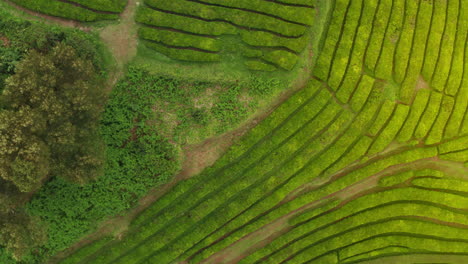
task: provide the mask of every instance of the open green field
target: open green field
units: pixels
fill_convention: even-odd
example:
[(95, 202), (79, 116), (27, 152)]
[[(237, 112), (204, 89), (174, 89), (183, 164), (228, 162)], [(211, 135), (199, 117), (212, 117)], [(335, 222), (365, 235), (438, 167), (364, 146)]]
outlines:
[[(141, 1), (136, 13), (140, 50), (162, 55), (177, 65), (209, 67), (228, 62), (241, 63), (249, 73), (261, 72), (262, 78), (283, 78), (284, 71), (294, 73), (312, 50), (313, 59), (305, 69), (308, 75), (302, 86), (233, 144), (217, 161), (194, 176), (181, 179), (135, 217), (124, 231), (98, 235), (48, 263), (73, 264), (216, 264), (221, 263), (268, 264), (435, 263), (468, 264), (468, 0), (149, 0)], [(174, 101), (160, 87), (168, 89), (192, 87), (186, 82), (155, 78), (143, 83), (140, 71), (132, 74), (111, 95), (104, 121), (110, 123), (104, 135), (119, 148), (127, 144), (134, 120), (144, 136), (148, 136), (146, 119), (155, 108), (156, 97), (146, 96), (158, 88), (159, 108), (179, 109), (181, 101)], [(80, 1), (51, 1), (71, 8), (69, 18), (85, 21), (111, 18), (123, 10), (122, 1)], [(212, 123), (231, 129), (242, 122), (219, 118), (192, 128), (203, 130)], [(59, 17), (52, 9), (44, 9), (40, 4), (28, 6), (29, 1), (14, 0), (20, 5)], [(240, 113), (238, 103), (221, 114)], [(133, 66), (145, 60), (141, 54), (129, 64)], [(190, 98), (191, 90), (184, 90), (177, 96)], [(212, 83), (200, 83), (197, 89), (217, 86)], [(224, 89), (238, 89), (229, 83), (218, 85)], [(133, 82), (133, 90), (124, 90), (124, 84)], [(118, 112), (120, 104), (127, 104), (128, 109)], [(228, 97), (225, 104), (232, 105), (233, 99)], [(171, 138), (168, 145), (179, 143)], [(75, 14), (74, 7), (83, 10)], [(292, 89), (292, 84), (280, 84)]]

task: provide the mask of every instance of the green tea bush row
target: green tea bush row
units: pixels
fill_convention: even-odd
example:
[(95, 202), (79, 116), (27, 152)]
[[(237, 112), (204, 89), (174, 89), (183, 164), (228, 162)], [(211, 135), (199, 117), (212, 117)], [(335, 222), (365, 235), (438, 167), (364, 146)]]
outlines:
[(341, 34), (341, 30), (350, 2), (349, 0), (339, 0), (335, 2), (335, 4), (332, 13), (332, 17), (330, 21), (329, 29), (326, 34), (326, 38), (324, 42), (324, 47), (328, 47), (322, 50), (318, 58), (313, 72), (314, 76), (315, 76), (325, 81), (328, 79), (329, 73), (333, 60), (335, 47), (338, 45)]
[(196, 2), (192, 2), (184, 0), (180, 0), (168, 2), (163, 0), (146, 0), (145, 3), (154, 8), (177, 13), (183, 15), (195, 16), (207, 21), (225, 21), (244, 28), (251, 28), (270, 31), (286, 36), (293, 37), (298, 37), (304, 34), (306, 30), (306, 27), (276, 19), (272, 17), (254, 13), (254, 14), (239, 10), (228, 9), (221, 7), (204, 5)]
[(215, 53), (211, 53), (195, 50), (188, 48), (185, 49), (181, 48), (174, 48), (163, 45), (155, 42), (145, 41), (144, 44), (150, 48), (155, 50), (171, 58), (184, 61), (212, 62), (220, 61), (220, 55)]
[[(350, 105), (352, 109), (356, 112), (360, 111), (364, 106), (367, 99), (370, 94), (374, 84), (375, 80), (375, 79), (367, 75), (362, 75), (362, 76), (356, 89), (352, 95), (351, 99), (350, 100)], [(338, 91), (337, 96), (338, 94), (341, 91)]]
[(212, 21), (208, 22), (198, 19), (169, 13), (145, 7), (138, 8), (136, 15), (136, 21), (143, 24), (175, 29), (196, 34), (218, 36), (224, 34), (235, 34), (240, 30), (228, 23), (220, 21)]
[(406, 119), (410, 107), (402, 104), (397, 104), (395, 111), (391, 117), (388, 123), (379, 134), (375, 140), (368, 153), (369, 155), (374, 154), (383, 151), (393, 140), (400, 130), (402, 126)]
[(215, 52), (220, 52), (220, 47), (219, 43), (216, 39), (177, 32), (173, 31), (165, 30), (160, 30), (152, 28), (146, 27), (140, 27), (138, 33), (141, 38), (147, 40), (155, 41), (163, 44), (168, 46), (172, 46), (176, 48), (181, 47), (194, 48), (206, 51)]
[(369, 42), (365, 53), (364, 60), (364, 65), (370, 73), (375, 75), (375, 71), (377, 64), (381, 51), (385, 35), (385, 31), (389, 20), (393, 10), (392, 5), (394, 1), (383, 0), (385, 1), (379, 1), (373, 23)]
[(416, 21), (413, 41), (413, 45), (411, 51), (411, 55), (409, 59), (408, 66), (405, 77), (401, 85), (400, 90), (399, 96), (401, 101), (406, 103), (410, 103), (413, 97), (414, 91), (417, 84), (418, 79), (421, 78), (420, 75), (424, 60), (424, 47), (427, 41), (428, 35), (430, 28), (433, 4), (426, 1), (422, 1), (419, 6), (419, 10)]
[(402, 183), (411, 178), (414, 177), (414, 171), (410, 170), (408, 171), (406, 171), (398, 173), (387, 175), (386, 175), (378, 180), (380, 181), (378, 182), (379, 186), (386, 187), (391, 186)]
[(68, 0), (68, 1), (76, 3), (95, 10), (101, 11), (105, 11), (117, 13), (121, 13), (124, 9), (127, 3), (127, 0), (95, 0), (91, 1), (87, 0)]
[(448, 94), (454, 96), (456, 95), (462, 84), (464, 64), (466, 65), (466, 47), (468, 40), (468, 35), (462, 32), (467, 32), (468, 28), (468, 21), (463, 18), (468, 16), (468, 5), (462, 3), (459, 9), (459, 17), (456, 31), (455, 42), (455, 46), (453, 51), (451, 67), (450, 68), (450, 72), (446, 86), (445, 91)]
[(343, 263), (347, 263), (357, 261), (362, 261), (368, 258), (385, 255), (406, 254), (414, 252), (422, 252), (445, 253), (463, 253), (463, 251), (460, 252), (456, 249), (461, 249), (462, 246), (467, 244), (464, 242), (452, 241), (427, 237), (416, 237), (400, 235), (390, 235), (386, 236), (381, 236), (372, 238), (339, 250)]
[(351, 1), (351, 5), (348, 7), (348, 11), (345, 19), (346, 23), (345, 23), (341, 33), (342, 35), (337, 47), (331, 68), (330, 77), (329, 75), (328, 84), (333, 90), (337, 90), (339, 87), (343, 78), (344, 78), (351, 54), (353, 50), (354, 41), (360, 21), (361, 13), (363, 10), (363, 1)]
[[(358, 28), (353, 40), (353, 46), (345, 74), (336, 94), (337, 98), (343, 103), (347, 103), (358, 85), (361, 77), (367, 82), (368, 75), (362, 75), (362, 63), (372, 29), (372, 23), (375, 16), (377, 1), (363, 1), (363, 8)], [(338, 59), (339, 63), (345, 63), (344, 59)], [(361, 95), (357, 92), (358, 96), (367, 96), (367, 94)], [(373, 86), (368, 87), (369, 89)]]
[(457, 152), (453, 152), (440, 155), (440, 158), (446, 160), (454, 161), (456, 162), (467, 163), (468, 161), (468, 149), (465, 149)]
[(248, 60), (244, 62), (244, 63), (248, 69), (256, 71), (268, 71), (266, 72), (274, 71), (277, 69), (276, 67), (270, 64), (264, 62), (260, 60)]
[(438, 189), (440, 189), (452, 191), (457, 191), (465, 194), (468, 189), (468, 182), (465, 180), (459, 179), (437, 178), (417, 178), (412, 181), (413, 186), (414, 185), (420, 187)]
[(407, 1), (404, 10), (404, 20), (403, 27), (401, 30), (400, 37), (398, 40), (395, 52), (394, 58), (394, 78), (397, 83), (401, 84), (404, 80), (407, 70), (414, 38), (415, 32), (418, 12), (420, 8), (419, 0), (415, 1)]
[(392, 115), (394, 111), (395, 107), (395, 103), (389, 100), (385, 100), (382, 105), (382, 106), (379, 111), (379, 113), (376, 119), (372, 125), (369, 129), (369, 134), (374, 136), (378, 134), (385, 125), (387, 121)]
[[(461, 222), (468, 217), (463, 214), (458, 213), (444, 209), (437, 206), (449, 206), (461, 196), (455, 195), (448, 195), (431, 191), (412, 188), (405, 188), (401, 189), (392, 189), (387, 191), (374, 193), (359, 198), (347, 203), (342, 207), (334, 211), (298, 225), (293, 229), (268, 245), (245, 259), (240, 263), (250, 263), (264, 257), (269, 256), (269, 260), (278, 261), (282, 259), (278, 255), (270, 255), (286, 246), (290, 246), (292, 241), (299, 241), (298, 250), (302, 246), (315, 245), (314, 241), (319, 241), (327, 237), (332, 236), (340, 232), (340, 230), (350, 230), (353, 226), (357, 226), (374, 221), (385, 221), (386, 218), (408, 215), (430, 216), (442, 219), (445, 218), (449, 221), (454, 218)], [(464, 204), (468, 201), (463, 197)], [(342, 219), (340, 222), (334, 222), (338, 219)], [(318, 246), (322, 245), (322, 243), (317, 243)], [(290, 252), (288, 249), (283, 252)], [(381, 230), (389, 230), (385, 228)]]
[(443, 135), (448, 119), (450, 116), (453, 109), (454, 103), (454, 99), (451, 97), (447, 96), (443, 96), (441, 106), (437, 117), (430, 131), (426, 140), (426, 144), (432, 144), (437, 143), (442, 141)]
[(297, 6), (290, 6), (284, 5), (274, 2), (269, 2), (258, 0), (251, 1), (247, 0), (224, 0), (220, 1), (216, 0), (199, 0), (199, 2), (211, 4), (215, 4), (224, 6), (245, 9), (255, 11), (276, 16), (289, 21), (309, 25), (313, 25), (314, 13), (310, 8), (306, 8)]
[(311, 8), (315, 6), (316, 4), (316, 0), (275, 0), (276, 2), (285, 4), (296, 5), (300, 5), (306, 7), (311, 7)]
[(308, 42), (310, 37), (306, 34), (303, 35), (297, 38), (284, 38), (268, 32), (260, 31), (254, 31), (240, 30), (241, 37), (244, 42), (251, 46), (260, 47), (284, 47), (294, 52), (298, 53), (304, 50)]
[(11, 0), (15, 3), (26, 8), (50, 15), (64, 18), (86, 22), (89, 22), (101, 20), (107, 20), (116, 19), (120, 16), (117, 14), (99, 13), (95, 12), (75, 6), (71, 4), (59, 1), (35, 0)]
[(282, 50), (276, 50), (272, 51), (264, 51), (264, 55), (261, 57), (266, 61), (272, 63), (283, 69), (288, 70), (292, 70), (292, 69), (296, 64), (298, 60), (299, 59), (297, 55), (288, 51)]
[(415, 99), (410, 107), (410, 112), (407, 119), (397, 137), (398, 142), (404, 142), (409, 141), (412, 137), (421, 117), (425, 110), (428, 105), (429, 98), (431, 93), (429, 89), (423, 89), (418, 91), (416, 95)]
[(438, 0), (433, 2), (433, 6), (434, 10), (433, 15), (431, 26), (425, 52), (424, 61), (422, 72), (424, 79), (430, 82), (432, 79), (439, 55), (439, 51), (441, 44), (442, 38), (444, 33), (445, 25), (450, 22), (451, 18), (447, 16), (447, 10), (448, 2)]
[(463, 150), (468, 144), (468, 136), (463, 136), (456, 139), (448, 141), (443, 143), (438, 146), (439, 152), (441, 154), (443, 154), (451, 152)]
[(429, 101), (425, 110), (421, 118), (415, 131), (415, 137), (418, 138), (422, 138), (426, 136), (430, 130), (439, 112), (442, 99), (442, 94), (437, 92), (433, 91), (430, 96)]
[(74, 252), (72, 256), (64, 260), (59, 262), (61, 264), (68, 264), (79, 263), (79, 262), (84, 260), (87, 256), (91, 255), (97, 251), (102, 247), (108, 243), (111, 239), (110, 237), (106, 237), (106, 238), (101, 239), (87, 245), (75, 252)]
[(451, 73), (452, 65), (452, 59), (455, 39), (457, 34), (457, 30), (459, 30), (457, 27), (458, 23), (451, 21), (457, 19), (464, 19), (459, 16), (460, 9), (458, 1), (451, 1), (447, 3), (447, 16), (450, 22), (446, 24), (444, 32), (440, 46), (439, 55), (435, 69), (431, 81), (431, 87), (438, 91), (445, 91), (448, 77)]
[[(384, 25), (377, 25), (380, 30), (375, 32), (378, 34), (375, 39), (383, 38), (381, 44), (380, 42), (381, 47), (377, 47), (376, 52), (372, 54), (372, 62), (375, 67), (375, 77), (387, 80), (391, 80), (394, 68), (396, 67), (394, 59), (396, 46), (400, 38), (400, 33), (403, 26), (405, 11), (405, 0), (396, 0), (391, 3), (386, 5), (387, 10), (386, 12), (391, 14), (390, 16)], [(370, 46), (374, 46), (379, 44), (370, 43)], [(382, 14), (385, 18), (388, 14)], [(377, 51), (380, 51), (380, 55), (377, 54)], [(381, 34), (383, 36), (377, 36)], [(388, 10), (390, 8), (390, 12)]]

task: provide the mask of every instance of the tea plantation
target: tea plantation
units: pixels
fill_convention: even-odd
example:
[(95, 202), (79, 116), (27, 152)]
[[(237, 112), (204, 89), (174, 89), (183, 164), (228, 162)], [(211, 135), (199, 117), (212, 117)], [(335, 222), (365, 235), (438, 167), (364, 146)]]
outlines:
[[(459, 0), (144, 0), (135, 16), (140, 44), (176, 62), (198, 65), (233, 60), (232, 53), (240, 56), (246, 71), (276, 73), (297, 70), (299, 60), (307, 55), (314, 41), (318, 43), (305, 85), (277, 107), (226, 151), (222, 157), (199, 174), (179, 182), (135, 218), (122, 236), (101, 236), (56, 262), (63, 264), (100, 264), (239, 263), (243, 264), (284, 263), (340, 264), (367, 263), (468, 263), (468, 1)], [(113, 18), (123, 7), (122, 1), (30, 1), (14, 0), (20, 5), (49, 14), (84, 21)], [(55, 14), (55, 6), (71, 13)], [(319, 14), (326, 19), (324, 23), (318, 23)]]

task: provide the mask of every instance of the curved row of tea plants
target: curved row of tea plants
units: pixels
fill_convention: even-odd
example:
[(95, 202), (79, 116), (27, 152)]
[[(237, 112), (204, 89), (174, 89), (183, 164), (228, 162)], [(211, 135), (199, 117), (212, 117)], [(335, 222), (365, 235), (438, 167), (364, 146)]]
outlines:
[[(140, 38), (146, 41), (147, 46), (174, 59), (195, 62), (213, 62), (231, 58), (232, 54), (237, 54), (244, 58), (244, 64), (250, 69), (255, 70), (272, 71), (278, 68), (290, 70), (295, 66), (299, 55), (306, 47), (310, 37), (309, 27), (313, 24), (315, 10), (313, 6), (301, 5), (293, 5), (282, 2), (255, 0), (251, 1), (225, 0), (221, 1), (207, 0), (198, 1), (180, 0), (173, 1), (153, 0), (145, 0), (145, 6), (139, 9), (136, 20), (142, 24), (139, 33)], [(226, 40), (226, 35), (232, 35), (240, 37), (240, 41), (228, 44), (233, 40)]]
[(124, 9), (127, 2), (126, 0), (95, 0), (91, 1), (81, 0), (55, 0), (51, 1), (47, 0), (11, 0), (13, 3), (26, 8), (49, 15), (69, 19), (85, 22), (89, 22), (101, 20), (107, 20), (118, 19), (120, 14)]

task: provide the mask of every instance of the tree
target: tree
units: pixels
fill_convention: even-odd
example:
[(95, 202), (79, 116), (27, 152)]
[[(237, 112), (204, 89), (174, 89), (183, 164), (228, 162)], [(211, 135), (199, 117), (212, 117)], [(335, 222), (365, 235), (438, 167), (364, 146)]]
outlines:
[(5, 80), (5, 87), (0, 97), (0, 137), (0, 245), (7, 248), (18, 259), (32, 248), (45, 242), (45, 230), (38, 219), (31, 217), (20, 208), (32, 192), (37, 191), (46, 180), (52, 177), (61, 177), (67, 180), (82, 184), (99, 176), (102, 171), (104, 151), (98, 131), (98, 127), (103, 98), (100, 80), (91, 61), (79, 57), (73, 48), (59, 42), (53, 49), (40, 52), (34, 50), (28, 53), (24, 59), (15, 65), (15, 74)]
[(2, 97), (6, 110), (0, 114), (0, 167), (0, 177), (14, 183), (21, 191), (26, 192), (37, 189), (43, 180), (51, 176), (59, 176), (80, 183), (84, 183), (98, 176), (101, 171), (103, 152), (97, 131), (101, 109), (102, 91), (98, 87), (99, 83), (91, 62), (78, 57), (74, 49), (64, 44), (59, 44), (46, 54), (33, 51), (22, 61), (17, 65), (15, 74), (6, 80), (6, 86)]

